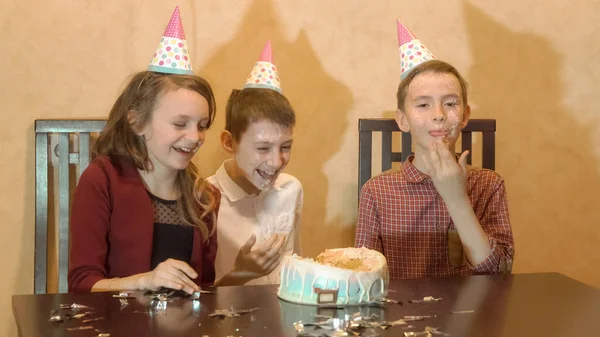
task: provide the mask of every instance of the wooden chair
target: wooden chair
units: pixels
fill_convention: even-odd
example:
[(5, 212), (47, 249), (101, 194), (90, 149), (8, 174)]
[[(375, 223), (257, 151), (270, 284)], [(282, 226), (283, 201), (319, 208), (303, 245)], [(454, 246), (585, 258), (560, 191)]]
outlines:
[[(405, 160), (413, 154), (412, 147), (412, 141), (410, 133), (402, 132), (402, 145), (401, 152), (392, 152), (392, 132), (401, 132), (396, 122), (393, 118), (385, 118), (375, 119), (368, 118), (364, 119), (359, 119), (359, 176), (358, 180), (359, 194), (363, 184), (371, 178), (372, 174), (372, 132), (382, 132), (381, 166), (383, 172), (392, 168), (392, 162), (401, 162)], [(496, 119), (471, 119), (462, 131), (462, 151), (469, 150), (467, 161), (471, 165), (472, 139), (472, 132), (481, 132), (483, 135), (482, 148), (483, 146), (482, 161), (482, 167), (493, 170), (495, 169), (495, 143)]]
[[(47, 292), (48, 262), (48, 220), (49, 208), (54, 206), (49, 204), (49, 176), (49, 169), (52, 164), (52, 152), (58, 159), (58, 196), (59, 201), (58, 222), (58, 292), (63, 293), (68, 291), (67, 282), (69, 255), (69, 224), (70, 192), (74, 187), (70, 180), (71, 163), (78, 167), (77, 180), (90, 162), (90, 134), (100, 132), (105, 124), (106, 120), (35, 120), (36, 153), (36, 192), (35, 217), (34, 290), (35, 294), (42, 294)], [(71, 135), (78, 140), (78, 152), (71, 152), (69, 148)], [(58, 134), (58, 142), (54, 149), (49, 148), (50, 134)]]

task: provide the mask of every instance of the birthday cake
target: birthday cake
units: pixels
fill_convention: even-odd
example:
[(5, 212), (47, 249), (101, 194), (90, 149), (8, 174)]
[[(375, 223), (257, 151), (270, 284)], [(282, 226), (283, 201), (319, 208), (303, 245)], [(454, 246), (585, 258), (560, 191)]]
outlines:
[(363, 248), (347, 248), (329, 249), (317, 256), (316, 260), (300, 257), (295, 254), (284, 258), (280, 274), (281, 281), (278, 293), (279, 298), (290, 302), (315, 305), (355, 305), (375, 302), (386, 296), (389, 279), (387, 264), (385, 257), (377, 251)]

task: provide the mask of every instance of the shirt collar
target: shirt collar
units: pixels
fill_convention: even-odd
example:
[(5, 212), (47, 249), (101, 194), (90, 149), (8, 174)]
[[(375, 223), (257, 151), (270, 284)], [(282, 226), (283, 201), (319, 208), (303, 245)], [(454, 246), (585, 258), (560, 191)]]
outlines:
[[(230, 161), (235, 159), (228, 159), (222, 164), (215, 174), (216, 178), (224, 193), (231, 202), (235, 202), (248, 197), (255, 196), (248, 193), (241, 188), (238, 184), (233, 181), (225, 169), (226, 162)], [(258, 196), (263, 196), (268, 192), (272, 190), (279, 191), (281, 188), (279, 184), (279, 177), (270, 189), (266, 191), (261, 191)]]
[(247, 197), (251, 195), (247, 193), (233, 181), (225, 169), (225, 163), (233, 159), (229, 159), (224, 162), (217, 171), (215, 175), (220, 186), (222, 190), (227, 197), (231, 202), (235, 202)]
[(414, 158), (414, 155), (410, 155), (402, 164), (402, 170), (407, 181), (411, 183), (419, 183), (427, 179), (430, 179), (430, 177), (417, 169), (412, 162)]

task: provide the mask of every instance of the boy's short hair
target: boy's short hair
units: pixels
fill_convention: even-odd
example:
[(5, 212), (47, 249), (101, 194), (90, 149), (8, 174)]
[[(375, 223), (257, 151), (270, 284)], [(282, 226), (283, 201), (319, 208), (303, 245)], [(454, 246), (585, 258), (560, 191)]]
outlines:
[(430, 60), (420, 64), (411, 70), (404, 79), (400, 82), (397, 93), (397, 99), (398, 109), (404, 111), (404, 105), (409, 86), (417, 75), (428, 72), (443, 74), (445, 73), (454, 75), (458, 80), (461, 87), (462, 100), (465, 107), (468, 103), (468, 85), (466, 81), (455, 67), (448, 63), (440, 60), (434, 59), (435, 60)]
[(242, 90), (233, 90), (227, 102), (226, 113), (225, 129), (231, 133), (234, 140), (239, 141), (242, 135), (251, 123), (263, 120), (268, 120), (280, 126), (287, 127), (293, 127), (295, 124), (295, 113), (287, 98), (280, 93), (270, 89), (256, 88), (246, 88)]

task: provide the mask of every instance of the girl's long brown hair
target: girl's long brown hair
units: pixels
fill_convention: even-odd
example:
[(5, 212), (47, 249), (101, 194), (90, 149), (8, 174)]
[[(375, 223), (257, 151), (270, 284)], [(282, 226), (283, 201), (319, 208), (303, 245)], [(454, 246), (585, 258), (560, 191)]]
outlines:
[[(153, 110), (158, 99), (167, 92), (182, 89), (195, 91), (207, 100), (209, 108), (209, 121), (207, 128), (213, 123), (216, 111), (216, 105), (213, 92), (208, 82), (199, 76), (163, 74), (148, 71), (144, 71), (133, 75), (111, 109), (107, 123), (95, 144), (94, 156), (103, 155), (110, 157), (112, 161), (117, 163), (125, 161), (131, 163), (138, 169), (148, 171), (153, 170), (144, 139), (136, 134), (135, 130), (141, 128), (151, 120)], [(206, 181), (199, 174), (195, 165), (191, 161), (185, 170), (179, 170), (176, 182), (176, 188), (180, 191), (181, 197), (177, 202), (177, 208), (185, 224), (199, 227), (205, 241), (212, 235), (215, 229), (216, 216), (215, 211), (217, 201), (214, 194)], [(129, 123), (129, 111), (136, 111), (135, 122)]]

